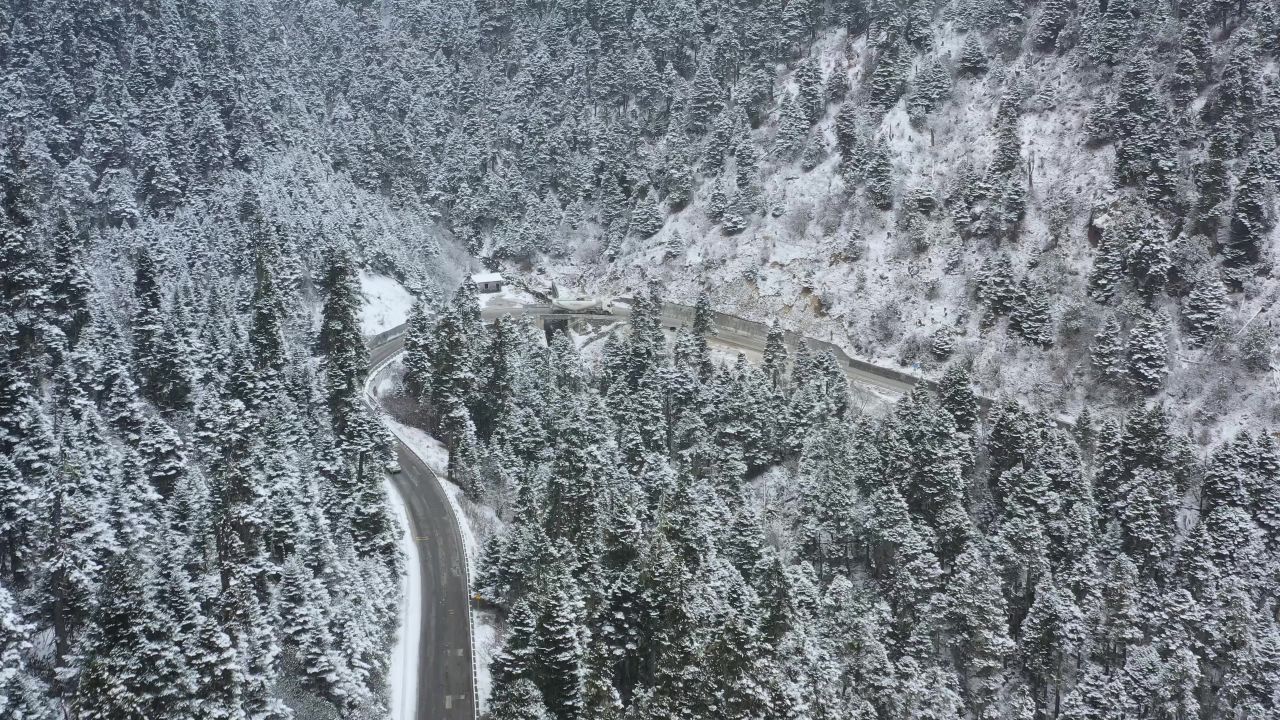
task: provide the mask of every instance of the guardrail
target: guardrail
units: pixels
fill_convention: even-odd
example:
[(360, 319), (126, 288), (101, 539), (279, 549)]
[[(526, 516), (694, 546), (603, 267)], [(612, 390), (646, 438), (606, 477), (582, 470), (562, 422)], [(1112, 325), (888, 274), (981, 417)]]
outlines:
[[(464, 597), (467, 609), (468, 631), (468, 641), (470, 654), (473, 718), (479, 718), (479, 701), (478, 694), (474, 620), (471, 608), (472, 584), (472, 562), (466, 540), (462, 534), (461, 513), (454, 500), (440, 478), (429, 465), (399, 433), (394, 427), (386, 426), (391, 433), (407, 450), (418, 458), (445, 498), (454, 517), (455, 533), (463, 555)], [(372, 368), (368, 374), (364, 386), (364, 402), (369, 409), (377, 415), (383, 411), (370, 387), (375, 378), (403, 353), (402, 349), (389, 355)], [(379, 347), (404, 334), (407, 324), (402, 324), (366, 339), (366, 343), (370, 349)], [(416, 657), (421, 657), (421, 647)]]
[[(820, 352), (830, 352), (845, 366), (864, 373), (886, 378), (911, 387), (920, 385), (935, 392), (939, 390), (938, 384), (933, 380), (849, 356), (843, 349), (833, 343), (801, 335), (792, 331), (784, 331), (784, 343), (791, 349), (796, 349), (802, 341), (811, 349)], [(766, 337), (770, 328), (767, 324), (720, 312), (712, 312), (717, 331), (725, 329), (753, 338)], [(692, 324), (694, 309), (688, 306), (663, 302), (664, 315), (669, 313), (677, 316), (685, 322)], [(1065, 430), (1073, 430), (1075, 425), (1072, 419), (1062, 415), (1055, 415), (1051, 420)], [(992, 408), (994, 401), (986, 396), (974, 394), (984, 414)], [(634, 304), (634, 298), (618, 298), (624, 301)]]
[[(793, 331), (784, 331), (784, 342), (790, 350), (796, 350), (802, 342), (809, 348), (818, 352), (831, 352), (842, 365), (866, 373), (880, 376), (910, 386), (922, 383), (931, 388), (936, 387), (932, 381), (903, 371), (878, 365), (849, 356), (842, 348), (830, 342), (808, 337)], [(768, 324), (721, 312), (713, 312), (713, 319), (718, 333), (727, 330), (753, 339), (766, 338), (771, 328)], [(695, 311), (692, 307), (664, 301), (662, 308), (665, 321), (669, 316), (687, 325), (693, 322)], [(618, 298), (618, 300), (634, 305), (634, 298)]]
[[(383, 346), (392, 340), (405, 334), (407, 330), (407, 323), (403, 323), (376, 334), (365, 338), (366, 347), (371, 350)], [(374, 375), (371, 371), (370, 376)]]

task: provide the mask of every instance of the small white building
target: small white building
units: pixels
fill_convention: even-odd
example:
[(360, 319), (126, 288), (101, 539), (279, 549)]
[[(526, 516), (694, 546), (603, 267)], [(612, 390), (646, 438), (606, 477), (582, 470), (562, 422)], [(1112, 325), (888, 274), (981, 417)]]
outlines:
[(492, 293), (501, 292), (504, 280), (500, 273), (492, 272), (478, 273), (471, 276), (471, 280), (475, 283), (480, 293)]

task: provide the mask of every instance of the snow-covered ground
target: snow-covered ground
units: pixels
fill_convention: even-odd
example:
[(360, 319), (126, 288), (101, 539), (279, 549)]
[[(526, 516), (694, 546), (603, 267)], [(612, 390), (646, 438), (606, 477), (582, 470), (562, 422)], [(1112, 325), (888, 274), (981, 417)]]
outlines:
[[(1093, 334), (1114, 308), (1094, 303), (1086, 293), (1098, 229), (1121, 196), (1111, 181), (1115, 146), (1093, 147), (1086, 138), (1085, 121), (1109, 80), (1079, 65), (1078, 55), (993, 54), (990, 70), (979, 77), (956, 77), (947, 101), (922, 122), (912, 125), (903, 99), (882, 117), (871, 116), (870, 136), (883, 138), (892, 156), (897, 203), (892, 211), (879, 211), (842, 177), (834, 144), (838, 106), (832, 103), (817, 125), (830, 153), (811, 171), (771, 153), (776, 113), (750, 133), (760, 152), (760, 204), (743, 232), (727, 236), (706, 211), (717, 178), (697, 176), (692, 202), (667, 216), (663, 229), (649, 238), (628, 237), (616, 258), (605, 260), (593, 228), (567, 232), (570, 256), (542, 258), (531, 287), (569, 286), (589, 294), (627, 295), (659, 280), (669, 301), (691, 304), (706, 289), (717, 309), (759, 321), (781, 320), (788, 329), (832, 341), (854, 357), (885, 366), (920, 367), (918, 374), (937, 379), (946, 363), (928, 352), (935, 332), (948, 330), (956, 340), (952, 359), (967, 363), (984, 395), (1012, 394), (1031, 406), (1075, 416), (1087, 404), (1093, 413), (1122, 413), (1129, 396), (1100, 387), (1091, 374), (1086, 353)], [(1170, 318), (1171, 373), (1162, 400), (1182, 430), (1194, 424), (1200, 443), (1229, 437), (1238, 427), (1280, 422), (1280, 375), (1268, 378), (1220, 358), (1223, 346), (1195, 349), (1181, 338), (1177, 303), (1164, 299), (1159, 309)], [(994, 150), (996, 101), (1007, 90), (1021, 98), (1024, 110), (1018, 124), (1027, 183), (1027, 214), (1017, 243), (963, 238), (947, 207), (911, 212), (908, 197), (930, 197), (939, 205), (955, 185), (984, 172)], [(1028, 346), (1000, 324), (984, 329), (972, 282), (985, 261), (1007, 253), (1017, 277), (1031, 276), (1052, 292), (1055, 328), (1065, 329), (1049, 350)], [(865, 36), (848, 38), (842, 29), (821, 32), (810, 53), (826, 75), (843, 66), (858, 87), (874, 56)], [(1280, 326), (1280, 290), (1270, 278), (1229, 299), (1226, 323), (1237, 338), (1250, 317)], [(933, 48), (947, 67), (953, 67), (967, 34), (959, 24), (946, 21), (936, 25)], [(793, 75), (780, 76), (778, 98), (795, 86)], [(733, 178), (737, 162), (729, 157), (723, 176)], [(1280, 245), (1280, 225), (1267, 242)], [(899, 222), (909, 218), (917, 235)], [(1274, 77), (1274, 62), (1263, 73)]]
[(410, 310), (414, 302), (414, 296), (395, 279), (361, 270), (360, 279), (361, 291), (364, 301), (360, 314), (362, 332), (366, 335), (374, 335), (406, 322)]
[(495, 613), (487, 611), (473, 611), (473, 641), (475, 654), (477, 707), (480, 714), (487, 712), (489, 699), (492, 694), (492, 678), (490, 670), (491, 662), (500, 649)]
[(421, 586), (421, 570), (417, 548), (410, 531), (407, 509), (401, 497), (389, 480), (383, 481), (394, 512), (399, 518), (401, 525), (401, 546), (405, 556), (405, 573), (402, 578), (400, 623), (396, 644), (393, 650), (388, 681), (390, 692), (390, 716), (392, 720), (415, 720), (417, 691), (417, 674), (416, 669), (421, 634), (422, 598), (418, 590)]
[(539, 299), (523, 289), (507, 284), (500, 292), (490, 293), (483, 293), (479, 295), (479, 303), (482, 308), (520, 306), (539, 303)]

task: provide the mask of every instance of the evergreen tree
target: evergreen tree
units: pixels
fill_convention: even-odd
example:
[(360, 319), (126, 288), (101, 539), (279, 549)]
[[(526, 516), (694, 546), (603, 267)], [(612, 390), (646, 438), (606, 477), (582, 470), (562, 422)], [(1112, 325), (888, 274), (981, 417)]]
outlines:
[(1093, 340), (1090, 350), (1090, 361), (1095, 372), (1104, 379), (1117, 380), (1125, 376), (1124, 347), (1121, 335), (1122, 329), (1118, 318), (1114, 315), (1108, 315)]
[(247, 717), (244, 711), (242, 694), (245, 678), (240, 656), (227, 634), (210, 618), (200, 624), (198, 636), (193, 640), (198, 654), (192, 664), (192, 669), (198, 694), (194, 707), (194, 717), (200, 720), (240, 720)]
[(710, 128), (713, 120), (723, 109), (722, 89), (707, 55), (699, 61), (693, 81), (690, 100), (689, 124), (690, 132), (700, 134)]
[(631, 228), (632, 232), (642, 238), (651, 237), (661, 229), (665, 218), (659, 206), (655, 192), (651, 191), (646, 193), (637, 203), (632, 211)]
[(810, 40), (814, 30), (813, 6), (810, 0), (791, 0), (784, 5), (781, 20), (782, 37), (787, 47), (794, 48), (802, 47)]
[(501, 698), (494, 698), (491, 713), (493, 720), (550, 720), (553, 716), (547, 710), (536, 684), (531, 679), (522, 679), (514, 682)]
[(138, 305), (133, 313), (131, 326), (134, 346), (134, 358), (140, 383), (145, 393), (153, 399), (158, 399), (163, 381), (161, 355), (163, 351), (161, 341), (164, 324), (161, 291), (155, 259), (149, 249), (143, 248), (138, 252), (135, 262), (134, 294)]
[(324, 697), (340, 703), (346, 690), (341, 687), (341, 675), (345, 670), (336, 651), (336, 642), (330, 631), (330, 597), (321, 583), (303, 563), (300, 555), (294, 554), (286, 563), (280, 588), (282, 604), (283, 632), (296, 653), (298, 661), (302, 666), (304, 681), (308, 687)]
[(828, 154), (828, 149), (826, 145), (824, 135), (820, 132), (815, 132), (809, 136), (809, 138), (804, 147), (800, 160), (801, 169), (807, 172), (813, 170), (823, 163)]
[(965, 41), (962, 47), (957, 67), (958, 73), (962, 76), (971, 76), (975, 77), (983, 75), (987, 71), (988, 65), (987, 55), (977, 34), (972, 32), (967, 34)]
[(764, 369), (774, 390), (778, 390), (786, 373), (787, 354), (784, 332), (776, 320), (770, 326), (766, 339), (766, 345), (763, 359)]
[(1095, 256), (1089, 278), (1089, 293), (1096, 301), (1105, 302), (1112, 298), (1123, 281), (1127, 251), (1123, 234), (1118, 228), (1109, 227), (1104, 232), (1102, 241)]
[(1158, 197), (1171, 196), (1176, 172), (1176, 160), (1167, 155), (1171, 140), (1167, 129), (1172, 125), (1163, 99), (1157, 94), (1150, 59), (1146, 54), (1141, 54), (1130, 63), (1121, 77), (1119, 93), (1112, 117), (1116, 147), (1116, 174), (1119, 182), (1132, 183), (1141, 182)]
[(1265, 177), (1263, 173), (1261, 156), (1254, 154), (1250, 159), (1240, 177), (1234, 197), (1229, 239), (1222, 249), (1225, 266), (1230, 269), (1230, 277), (1238, 288), (1245, 275), (1244, 271), (1259, 260), (1264, 239), (1273, 223), (1268, 210), (1269, 202)]
[(84, 669), (77, 689), (75, 706), (81, 718), (143, 718), (184, 712), (188, 701), (194, 694), (193, 677), (179, 651), (182, 642), (192, 639), (175, 637), (175, 623), (157, 599), (153, 566), (146, 560), (146, 554), (134, 554), (116, 559), (106, 571), (94, 621), (86, 640)]
[(1128, 370), (1131, 378), (1139, 389), (1148, 394), (1156, 393), (1163, 385), (1168, 372), (1168, 342), (1165, 334), (1166, 321), (1160, 314), (1146, 310), (1140, 315), (1130, 331), (1126, 347), (1128, 359)]
[(837, 63), (828, 76), (824, 89), (824, 95), (825, 103), (839, 105), (844, 102), (850, 90), (847, 66), (843, 63)]
[(776, 139), (776, 151), (781, 157), (788, 158), (792, 157), (800, 151), (804, 144), (809, 132), (809, 122), (796, 96), (790, 94), (784, 101), (779, 112), (780, 116), (778, 133)]
[(956, 558), (954, 569), (948, 581), (945, 616), (947, 624), (964, 648), (964, 668), (971, 685), (975, 687), (975, 701), (980, 704), (990, 703), (998, 687), (998, 680), (1007, 659), (1015, 649), (1014, 643), (1008, 636), (1006, 628), (1006, 605), (998, 578), (988, 559), (975, 547), (970, 545)]
[(890, 33), (877, 46), (878, 54), (875, 66), (867, 80), (867, 88), (871, 106), (882, 113), (894, 106), (906, 90), (907, 73), (910, 68), (911, 52), (902, 38)]
[(1097, 46), (1101, 54), (1099, 58), (1102, 62), (1113, 65), (1124, 59), (1133, 48), (1137, 29), (1132, 4), (1127, 0), (1120, 0), (1116, 2), (1108, 2), (1098, 28)]
[(583, 705), (586, 651), (582, 646), (578, 617), (579, 601), (572, 587), (552, 588), (543, 617), (539, 621), (538, 641), (539, 667), (538, 677), (543, 696), (548, 708), (555, 717), (565, 720), (578, 717)]
[(1046, 348), (1052, 344), (1053, 338), (1050, 323), (1048, 292), (1042, 284), (1026, 276), (1018, 288), (1018, 299), (1010, 315), (1010, 326), (1028, 343)]
[(254, 291), (252, 301), (253, 313), (249, 336), (250, 350), (254, 367), (269, 382), (280, 383), (279, 374), (284, 368), (284, 343), (281, 326), (284, 313), (283, 306), (276, 284), (272, 266), (275, 260), (274, 250), (269, 246), (258, 248), (255, 263)]
[(53, 232), (53, 259), (49, 286), (55, 322), (66, 336), (70, 345), (75, 345), (83, 328), (90, 321), (89, 298), (92, 288), (88, 272), (87, 248), (84, 236), (77, 229), (68, 213), (62, 213)]
[(322, 320), (318, 345), (325, 357), (327, 399), (335, 433), (349, 443), (356, 440), (353, 434), (359, 426), (358, 416), (362, 413), (359, 398), (368, 360), (358, 317), (359, 297), (355, 266), (346, 250), (339, 248), (332, 251), (328, 260), (325, 282), (327, 292), (322, 310)]
[(837, 147), (841, 155), (842, 168), (852, 168), (859, 165), (860, 145), (860, 129), (861, 111), (858, 105), (851, 101), (845, 101), (838, 110), (835, 127)]
[(404, 344), (405, 387), (410, 397), (420, 399), (427, 397), (431, 390), (431, 362), (432, 328), (425, 304), (421, 298), (416, 298), (411, 308), (407, 322)]
[(1047, 0), (1042, 7), (1041, 13), (1032, 31), (1032, 43), (1034, 48), (1041, 52), (1050, 52), (1055, 49), (1059, 35), (1070, 17), (1070, 4), (1064, 0)]
[(1145, 298), (1149, 299), (1164, 288), (1168, 278), (1171, 266), (1168, 242), (1162, 224), (1154, 221), (1141, 227), (1130, 227), (1129, 252), (1125, 264), (1127, 270), (1134, 279), (1138, 289)]
[(14, 463), (6, 456), (0, 456), (0, 570), (5, 578), (12, 580), (23, 578), (29, 569), (35, 549), (36, 533), (39, 528), (36, 512), (37, 488), (32, 486)]
[(1193, 344), (1200, 346), (1208, 344), (1223, 328), (1227, 297), (1225, 288), (1214, 270), (1202, 270), (1193, 280), (1192, 289), (1184, 302), (1182, 310), (1182, 320), (1187, 332), (1187, 336)]
[(806, 129), (816, 123), (825, 116), (826, 106), (822, 90), (822, 80), (819, 68), (813, 61), (807, 59), (800, 62), (795, 74), (795, 79), (797, 88), (796, 99), (806, 123)]
[(951, 94), (951, 75), (938, 56), (933, 56), (923, 66), (914, 78), (908, 100), (908, 112), (914, 120), (923, 118), (940, 107)]
[(25, 720), (51, 720), (57, 715), (49, 700), (49, 690), (31, 669), (27, 667), (24, 657), (31, 649), (31, 626), (24, 622), (18, 612), (13, 597), (7, 588), (0, 586), (0, 710), (5, 716)]
[(939, 383), (939, 400), (946, 411), (950, 413), (958, 430), (969, 432), (977, 422), (979, 407), (977, 397), (972, 388), (972, 383), (968, 370), (958, 362), (950, 365), (944, 373)]
[(867, 158), (866, 175), (866, 188), (868, 197), (874, 205), (882, 210), (891, 209), (893, 202), (893, 172), (890, 152), (884, 137), (878, 137)]

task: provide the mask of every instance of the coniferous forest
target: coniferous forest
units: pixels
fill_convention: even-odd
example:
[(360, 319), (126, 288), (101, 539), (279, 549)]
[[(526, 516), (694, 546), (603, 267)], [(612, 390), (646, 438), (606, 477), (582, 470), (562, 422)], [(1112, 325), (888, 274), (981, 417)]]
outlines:
[[(447, 477), (503, 522), (484, 548), (474, 589), (501, 620), (488, 714), (496, 720), (712, 719), (1249, 720), (1280, 715), (1280, 464), (1275, 353), (1280, 11), (1274, 0), (647, 0), (0, 0), (0, 717), (27, 720), (265, 720), (386, 717), (405, 560), (383, 479), (393, 442), (363, 398), (368, 367), (361, 281), (369, 272), (394, 279), (415, 296), (398, 390), (450, 452)], [(598, 358), (516, 319), (483, 324), (475, 286), (457, 280), (479, 264), (579, 281), (636, 298), (628, 330), (611, 334)], [(892, 403), (857, 402), (836, 359), (782, 341), (798, 317), (842, 328), (845, 347), (911, 364), (930, 380)], [(719, 354), (707, 289), (776, 328), (759, 362)], [(663, 301), (699, 299), (694, 324), (668, 337), (660, 323)]]
[(484, 329), (472, 289), (463, 288), (434, 323), (420, 309), (410, 327), (403, 387), (451, 449), (449, 476), (469, 494), (498, 508), (508, 523), (488, 545), (476, 589), (502, 609), (508, 635), (493, 665), (493, 719), (540, 718), (1250, 718), (1272, 714), (1280, 688), (1280, 633), (1275, 604), (1280, 538), (1280, 447), (1271, 434), (1242, 432), (1202, 457), (1160, 404), (1067, 420), (1001, 397), (985, 413), (963, 365), (952, 365), (934, 389), (917, 388), (882, 414), (868, 414), (850, 402), (846, 375), (830, 354), (790, 353), (776, 329), (761, 364), (714, 362), (709, 300), (702, 298), (694, 324), (668, 343), (659, 324), (662, 297), (657, 286), (634, 307), (629, 335), (610, 338), (597, 362), (586, 362), (563, 333), (546, 343), (534, 327), (505, 318)]

